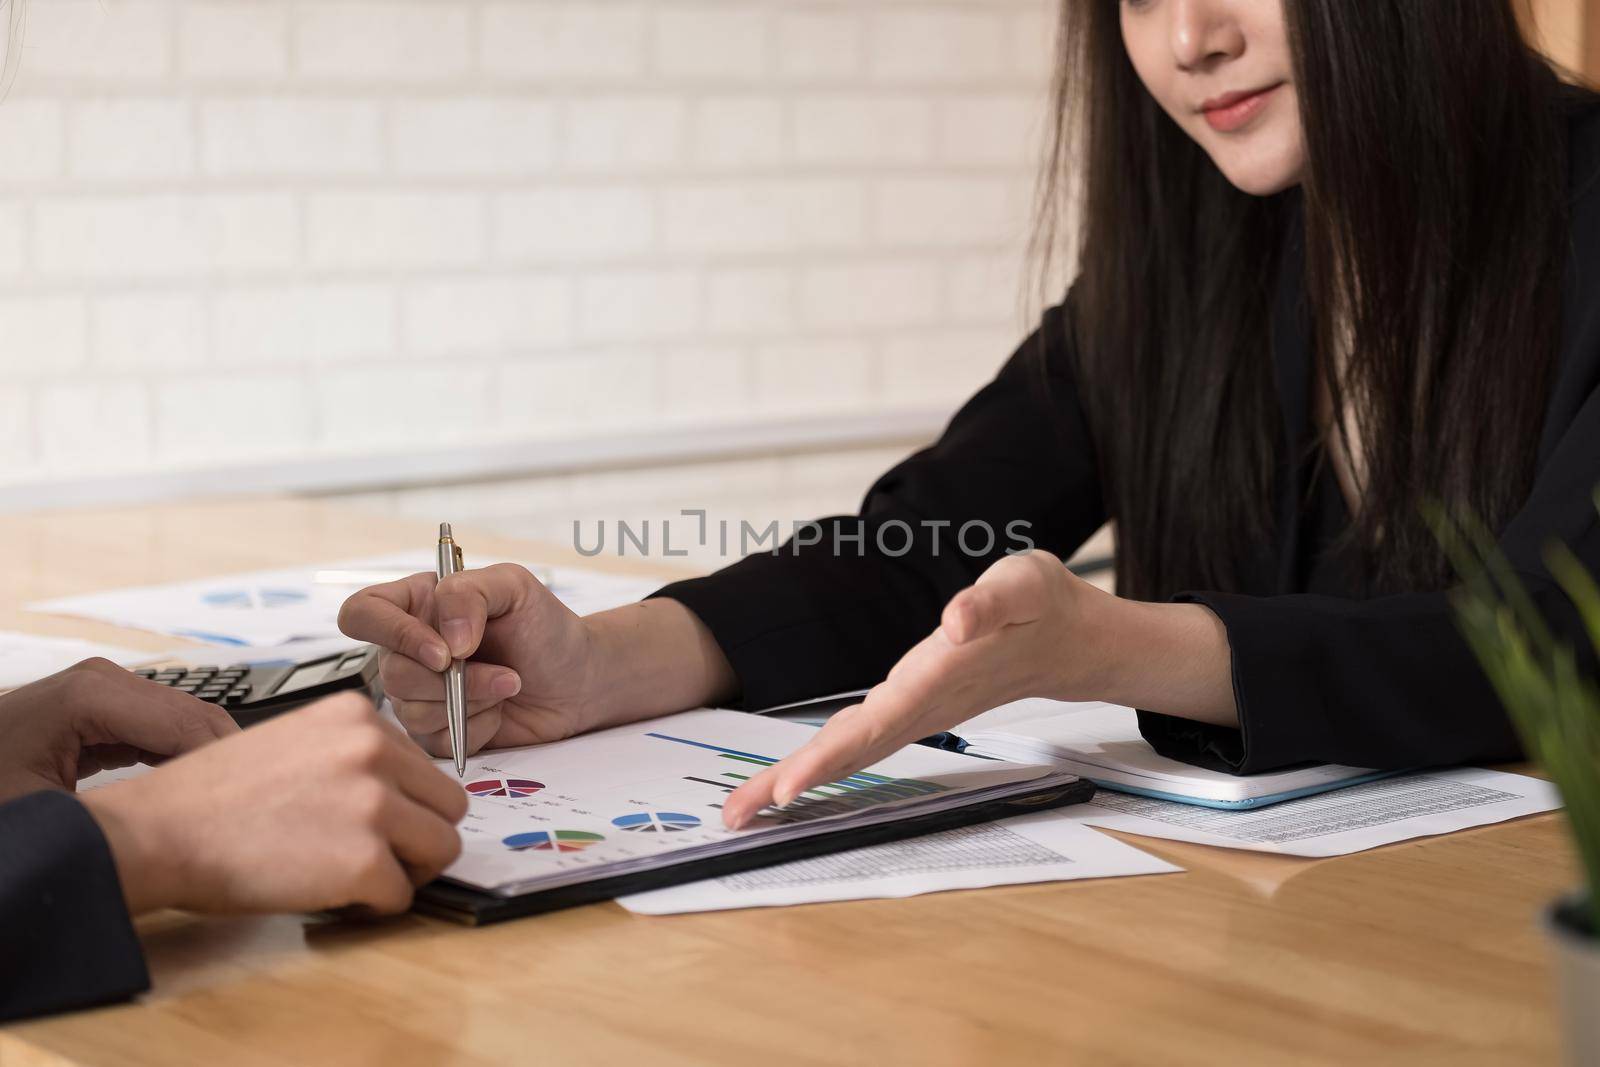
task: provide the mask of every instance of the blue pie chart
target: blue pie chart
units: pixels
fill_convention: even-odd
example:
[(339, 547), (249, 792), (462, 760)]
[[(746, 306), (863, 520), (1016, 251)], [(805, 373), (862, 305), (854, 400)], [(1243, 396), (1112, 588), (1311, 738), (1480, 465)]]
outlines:
[(693, 815), (671, 812), (643, 812), (616, 817), (612, 821), (613, 825), (625, 831), (649, 833), (670, 833), (686, 831), (700, 826), (701, 820)]

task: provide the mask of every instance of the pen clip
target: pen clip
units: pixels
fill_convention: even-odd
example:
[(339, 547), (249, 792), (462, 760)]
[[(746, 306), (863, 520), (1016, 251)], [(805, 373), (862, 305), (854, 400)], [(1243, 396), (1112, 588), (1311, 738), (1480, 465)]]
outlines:
[(455, 567), (458, 572), (464, 569), (464, 559), (462, 549), (458, 544), (452, 547)]

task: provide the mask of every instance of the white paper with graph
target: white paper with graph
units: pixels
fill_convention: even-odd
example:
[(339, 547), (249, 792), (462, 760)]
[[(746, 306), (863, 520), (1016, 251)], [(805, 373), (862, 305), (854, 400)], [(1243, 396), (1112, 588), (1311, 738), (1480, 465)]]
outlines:
[(784, 809), (769, 810), (743, 831), (727, 831), (721, 821), (721, 801), (738, 784), (816, 736), (812, 728), (727, 710), (695, 710), (541, 746), (483, 753), (470, 760), (464, 785), (473, 799), (462, 825), (463, 855), (444, 873), (447, 880), (508, 897), (868, 825), (1033, 793), (1078, 781), (1074, 775), (1049, 767), (983, 761), (915, 745), (863, 771), (809, 792)]

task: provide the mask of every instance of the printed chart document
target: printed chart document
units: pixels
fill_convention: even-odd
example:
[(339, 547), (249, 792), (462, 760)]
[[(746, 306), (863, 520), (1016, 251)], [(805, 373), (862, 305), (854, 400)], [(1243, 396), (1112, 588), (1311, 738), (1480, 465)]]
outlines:
[(702, 709), (615, 728), (547, 745), (483, 753), (470, 760), (464, 787), (471, 796), (470, 810), (460, 827), (464, 854), (444, 873), (445, 880), (505, 898), (604, 878), (658, 870), (691, 861), (887, 823), (1081, 784), (1073, 774), (1048, 767), (999, 763), (913, 746), (868, 769), (810, 791), (787, 807), (769, 811), (739, 832), (723, 828), (720, 809), (728, 792), (816, 735), (812, 728), (727, 710)]
[(124, 666), (130, 666), (163, 658), (161, 654), (76, 639), (39, 636), (20, 632), (0, 631), (0, 690), (14, 689), (56, 673), (88, 658), (101, 657)]
[[(433, 571), (435, 564), (428, 551), (384, 555), (315, 566), (261, 571), (67, 597), (29, 604), (30, 611), (86, 618), (220, 645), (271, 646), (296, 640), (338, 637), (337, 616), (344, 601), (361, 586), (419, 571)], [(636, 601), (659, 587), (660, 581), (604, 573), (589, 569), (525, 564), (573, 611), (582, 615)], [(485, 559), (472, 562), (481, 567), (496, 561)]]
[(953, 889), (1176, 872), (1182, 869), (1092, 830), (1068, 814), (1080, 808), (1010, 818), (767, 867), (618, 898), (619, 904), (636, 913), (654, 915), (876, 898), (897, 898)]
[(1032, 763), (1048, 762), (1064, 766), (1104, 787), (1190, 803), (1223, 807), (1255, 807), (1384, 775), (1371, 769), (1324, 764), (1265, 774), (1238, 776), (1200, 768), (1161, 756), (1142, 738), (1133, 709), (1105, 703), (1070, 703), (1031, 697), (999, 707), (952, 728), (967, 743), (967, 752), (999, 759)]
[(1071, 810), (1087, 824), (1144, 836), (1302, 857), (1339, 856), (1397, 842), (1485, 825), (1560, 808), (1560, 798), (1552, 784), (1530, 777), (1482, 769), (1455, 769), (1408, 774), (1372, 781), (1255, 810), (1227, 811), (1102, 791), (1090, 803)]

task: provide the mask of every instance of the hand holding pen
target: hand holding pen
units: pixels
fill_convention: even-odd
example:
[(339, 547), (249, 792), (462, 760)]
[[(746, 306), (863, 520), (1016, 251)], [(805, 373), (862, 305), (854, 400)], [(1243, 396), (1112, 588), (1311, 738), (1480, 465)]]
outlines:
[[(620, 696), (626, 707), (651, 712), (646, 701), (618, 686), (619, 675), (639, 657), (609, 651), (610, 643), (598, 640), (591, 625), (609, 612), (581, 620), (524, 566), (503, 563), (453, 574), (441, 580), (433, 570), (361, 589), (345, 602), (338, 624), (346, 635), (383, 647), (380, 679), (402, 725), (425, 750), (437, 757), (452, 757), (446, 676), (454, 660), (462, 660), (465, 715), (464, 753), (555, 741), (613, 723), (606, 702)], [(670, 602), (651, 601), (651, 611), (685, 610)], [(688, 656), (669, 648), (664, 662), (682, 663)], [(653, 680), (650, 695), (669, 689)]]

